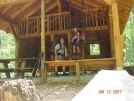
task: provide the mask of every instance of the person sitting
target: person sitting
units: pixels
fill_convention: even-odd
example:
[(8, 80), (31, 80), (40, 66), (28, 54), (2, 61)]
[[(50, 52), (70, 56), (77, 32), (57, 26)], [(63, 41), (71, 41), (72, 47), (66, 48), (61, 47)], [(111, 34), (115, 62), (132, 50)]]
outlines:
[[(65, 48), (64, 42), (64, 38), (60, 38), (60, 43), (58, 43), (55, 47), (54, 51), (55, 57), (55, 61), (64, 60), (64, 54), (66, 58), (68, 56), (66, 46)], [(55, 68), (55, 75), (58, 76), (58, 69), (56, 65)], [(66, 74), (65, 70), (65, 66), (62, 67), (63, 72), (63, 76), (67, 75)]]
[[(72, 38), (73, 51), (72, 58), (79, 57), (80, 57), (80, 51), (79, 44), (79, 40), (80, 34), (77, 28), (75, 26), (74, 29), (73, 29), (75, 33), (74, 34)], [(77, 48), (77, 54), (76, 52), (75, 48), (76, 50)]]

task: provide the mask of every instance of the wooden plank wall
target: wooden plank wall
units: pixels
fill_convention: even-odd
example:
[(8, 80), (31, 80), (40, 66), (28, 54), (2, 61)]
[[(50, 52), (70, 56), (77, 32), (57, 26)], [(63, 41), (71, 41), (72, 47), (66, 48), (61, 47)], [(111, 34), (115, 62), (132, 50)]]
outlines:
[(19, 47), (20, 45), (19, 49), (20, 47), (19, 52), (19, 56), (17, 57), (22, 58), (32, 58), (38, 56), (39, 52), (38, 53), (39, 49), (39, 46), (37, 46), (33, 44), (27, 42), (21, 41), (19, 41)]
[[(39, 56), (39, 46), (34, 45), (34, 44), (22, 41), (19, 41), (18, 43), (19, 47), (18, 51), (19, 49), (18, 54), (18, 58), (34, 58)], [(31, 61), (30, 61), (26, 63), (27, 68), (28, 67), (32, 66), (32, 68), (35, 64), (35, 62)], [(18, 66), (20, 66), (20, 63), (18, 63)]]
[[(85, 59), (89, 59), (102, 58), (106, 58), (111, 57), (110, 48), (110, 41), (107, 40), (97, 43), (100, 44), (100, 55), (92, 55), (88, 54), (90, 53), (89, 44), (91, 43), (88, 42), (85, 46), (85, 50), (84, 55)], [(95, 44), (95, 43), (94, 42), (94, 44)]]

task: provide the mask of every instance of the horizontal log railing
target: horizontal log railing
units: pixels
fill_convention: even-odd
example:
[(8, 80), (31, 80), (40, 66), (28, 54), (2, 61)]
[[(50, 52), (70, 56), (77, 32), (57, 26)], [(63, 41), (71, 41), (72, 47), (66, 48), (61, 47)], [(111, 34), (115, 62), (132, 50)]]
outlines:
[[(74, 26), (79, 25), (82, 27), (90, 29), (97, 29), (108, 28), (108, 9), (104, 8), (94, 8), (96, 9), (91, 9), (83, 10), (83, 19), (78, 19), (72, 20), (73, 15), (72, 17), (70, 13), (70, 12), (55, 13), (46, 15), (45, 18), (45, 26), (46, 24), (45, 28), (46, 32), (61, 31), (68, 30), (72, 29), (73, 26), (70, 26), (75, 24), (76, 25)], [(19, 35), (40, 35), (41, 29), (41, 17), (39, 16), (34, 16), (36, 17), (25, 18), (20, 21), (19, 26)], [(82, 17), (82, 15), (79, 16)]]

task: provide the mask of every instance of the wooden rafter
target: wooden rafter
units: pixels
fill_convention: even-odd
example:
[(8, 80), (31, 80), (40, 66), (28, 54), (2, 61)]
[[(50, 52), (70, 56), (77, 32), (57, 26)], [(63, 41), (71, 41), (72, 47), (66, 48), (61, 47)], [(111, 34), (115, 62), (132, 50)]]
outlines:
[(13, 5), (24, 3), (28, 2), (32, 2), (34, 0), (20, 0), (18, 1), (5, 4), (0, 4), (0, 7), (3, 7)]
[[(19, 15), (19, 18), (26, 18), (33, 15), (35, 13), (40, 10), (41, 6), (40, 7), (40, 2), (36, 2), (38, 3), (34, 3), (31, 7), (26, 10), (28, 11), (25, 11)], [(57, 6), (57, 2), (56, 4), (54, 0), (51, 1), (49, 0), (45, 2), (47, 3), (45, 13), (46, 13), (52, 9)]]
[[(92, 4), (94, 3), (95, 4), (99, 6), (107, 8), (108, 6), (102, 3), (100, 3), (94, 0), (91, 0)], [(91, 3), (87, 0), (88, 2), (89, 5)], [(95, 7), (96, 7), (96, 6), (95, 5)]]
[(18, 41), (18, 38), (16, 33), (12, 24), (10, 23), (11, 28), (13, 32), (14, 38), (15, 36), (16, 41)]
[[(110, 6), (111, 6), (111, 0), (103, 0), (104, 2)], [(115, 1), (117, 0), (113, 0)]]
[[(53, 3), (53, 4), (50, 5), (52, 6), (46, 7), (45, 13), (49, 12), (50, 10), (57, 6), (57, 3)], [(54, 1), (55, 0), (53, 0), (53, 1)]]
[(33, 2), (30, 2), (24, 5), (23, 8), (22, 8), (18, 10), (13, 14), (9, 17), (12, 19), (13, 19), (17, 16), (22, 12), (25, 10), (34, 3), (36, 3), (34, 2), (38, 0), (33, 0)]
[[(78, 1), (70, 0), (71, 4), (77, 5), (78, 6), (82, 8), (82, 7), (81, 3), (83, 2)], [(83, 5), (85, 8), (90, 8), (92, 7), (86, 4), (84, 2)], [(68, 2), (69, 2), (69, 0), (65, 0)]]
[(93, 0), (84, 0), (85, 5), (86, 4), (89, 4), (93, 7), (102, 7), (102, 5), (101, 5), (95, 1)]
[(3, 15), (3, 14), (0, 13), (0, 20), (7, 22), (12, 23), (12, 24), (17, 26), (17, 23), (16, 23)]
[[(73, 4), (70, 5), (70, 6), (78, 11), (80, 11), (81, 13), (82, 10), (83, 9)], [(103, 18), (99, 15), (98, 14), (98, 18), (102, 19)], [(95, 16), (95, 13), (92, 14)], [(78, 13), (77, 11), (76, 15)], [(97, 9), (98, 9), (98, 8), (97, 7)], [(78, 15), (79, 17), (79, 14)], [(105, 15), (105, 17), (106, 17), (106, 16)], [(105, 18), (105, 20), (106, 20), (106, 19)]]
[(35, 9), (33, 9), (24, 16), (22, 17), (25, 18), (26, 18), (30, 16), (36, 12), (41, 8), (40, 3), (37, 3), (35, 7), (33, 8)]
[(3, 14), (5, 13), (10, 9), (12, 9), (10, 8), (14, 6), (13, 5), (9, 5), (11, 6), (8, 6), (0, 12)]
[(58, 9), (59, 13), (62, 12), (62, 4), (61, 0), (57, 0), (58, 5)]

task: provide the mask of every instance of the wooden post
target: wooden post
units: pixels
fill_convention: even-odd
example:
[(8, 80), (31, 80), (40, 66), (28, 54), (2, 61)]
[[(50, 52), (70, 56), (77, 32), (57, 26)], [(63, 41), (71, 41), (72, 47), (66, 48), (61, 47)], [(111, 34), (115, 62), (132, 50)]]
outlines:
[[(45, 0), (41, 0), (41, 52), (43, 53), (43, 57), (44, 57), (45, 51)], [(41, 77), (42, 81), (41, 79), (42, 82), (47, 81), (44, 79), (46, 79), (44, 75), (47, 75), (45, 74), (44, 73), (44, 64), (45, 58), (41, 59), (44, 61), (41, 61)]]
[(69, 51), (71, 48), (71, 32), (69, 32), (68, 35), (68, 57), (70, 61), (71, 59), (71, 52)]
[(69, 29), (73, 28), (71, 26), (72, 19), (71, 21), (71, 13), (72, 15), (71, 10), (71, 6), (70, 8), (71, 4), (71, 1), (69, 0), (69, 13), (70, 11), (69, 19), (69, 23), (70, 21), (69, 25), (70, 23), (69, 28)]
[(88, 22), (87, 17), (87, 13), (86, 11), (86, 29), (88, 27), (88, 23), (87, 22)]
[(98, 12), (97, 11), (99, 10), (96, 10), (95, 12), (95, 16), (96, 20), (95, 18), (96, 22), (96, 27), (98, 30)]
[[(54, 35), (52, 33), (51, 38), (51, 42), (55, 41), (54, 40)], [(54, 56), (52, 54), (51, 56), (51, 61), (55, 60), (54, 59)]]
[(25, 66), (26, 62), (26, 60), (22, 60), (21, 63), (21, 69), (22, 69), (20, 73), (19, 74), (19, 78), (24, 78), (24, 70), (23, 70)]
[(113, 29), (114, 41), (115, 45), (114, 43), (115, 49), (116, 63), (116, 69), (122, 69), (122, 59), (121, 54), (122, 50), (121, 46), (121, 42), (120, 29), (119, 22), (118, 9), (117, 4), (117, 0), (113, 0), (115, 1), (112, 1), (112, 10), (113, 24)]
[(47, 80), (47, 71), (48, 67), (46, 63), (45, 65), (45, 69), (44, 72), (45, 70), (44, 75), (45, 83)]
[[(6, 77), (8, 78), (12, 78), (10, 76), (10, 72), (6, 72)], [(3, 63), (4, 67), (4, 68), (8, 68), (8, 63), (6, 62)]]
[(29, 19), (27, 17), (26, 22), (26, 33), (28, 36), (29, 32), (28, 34), (29, 30), (29, 24), (28, 26), (29, 22)]
[(83, 9), (83, 2), (85, 1), (82, 0), (82, 26), (84, 29), (84, 15), (83, 12), (84, 14)]
[[(20, 42), (19, 40), (17, 41), (16, 42), (16, 58), (19, 58), (19, 51), (20, 53), (19, 48), (20, 44), (19, 46)], [(19, 62), (17, 60), (15, 63), (15, 67), (19, 67)]]
[(77, 60), (76, 65), (76, 81), (80, 81), (80, 64)]
[(82, 59), (84, 59), (84, 55), (85, 49), (84, 51), (85, 46), (84, 48), (85, 43), (83, 41), (82, 43)]
[(114, 46), (114, 42), (113, 29), (113, 22), (111, 14), (112, 16), (112, 12), (110, 8), (109, 10), (109, 19), (110, 25), (109, 23), (110, 27), (110, 40), (111, 44), (110, 42), (111, 46), (111, 58), (115, 58), (115, 51)]

